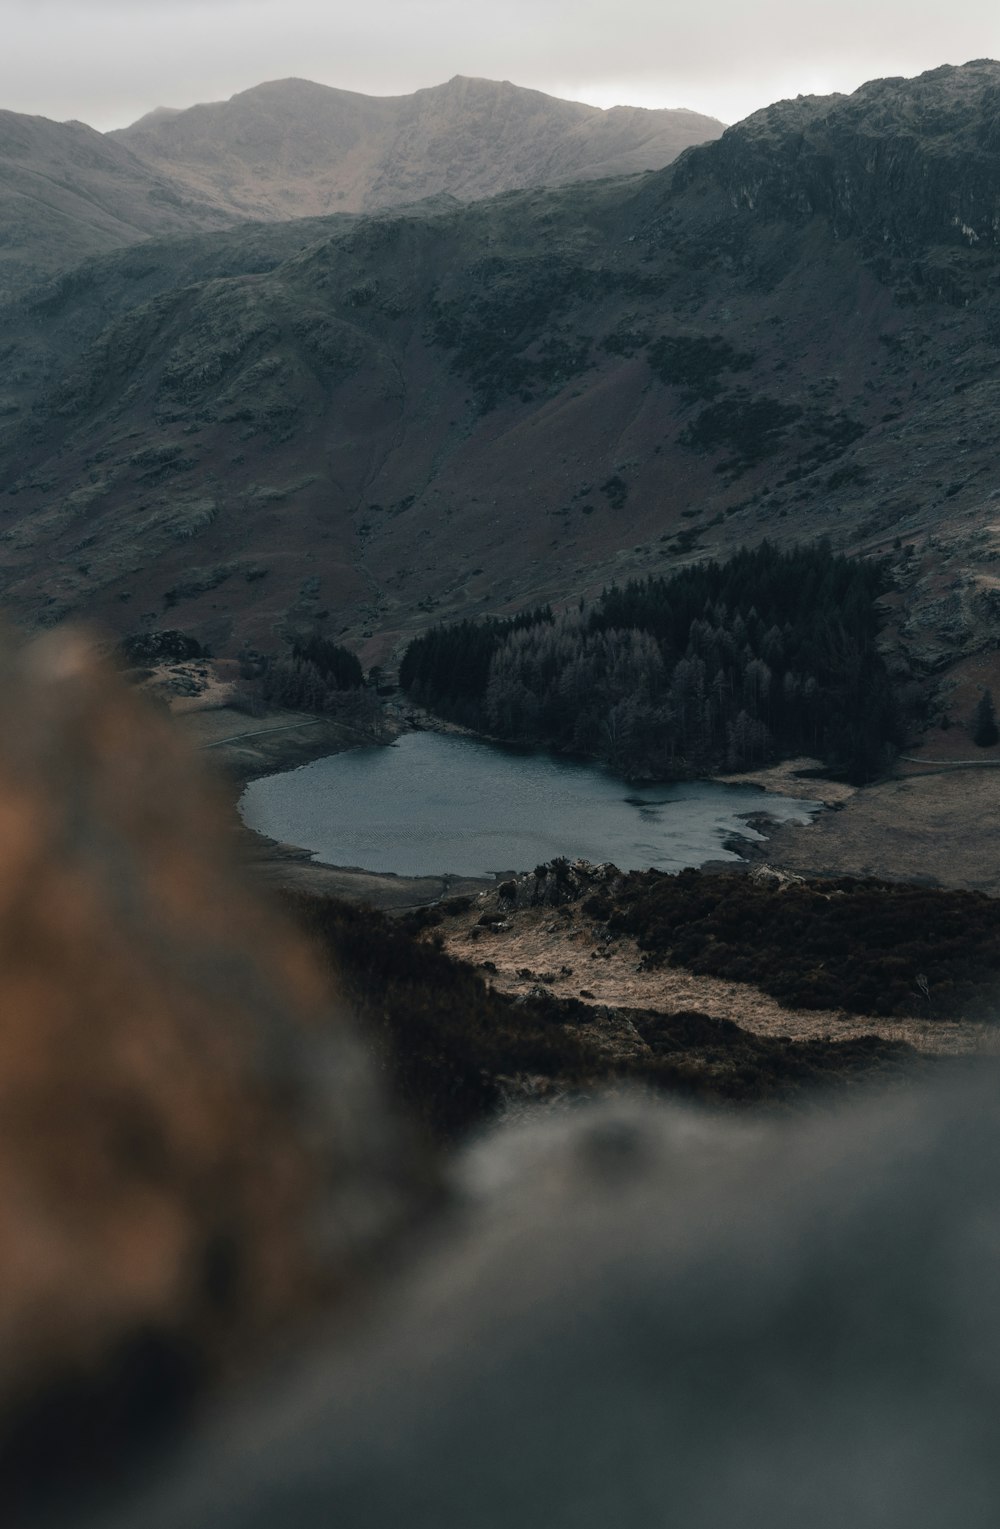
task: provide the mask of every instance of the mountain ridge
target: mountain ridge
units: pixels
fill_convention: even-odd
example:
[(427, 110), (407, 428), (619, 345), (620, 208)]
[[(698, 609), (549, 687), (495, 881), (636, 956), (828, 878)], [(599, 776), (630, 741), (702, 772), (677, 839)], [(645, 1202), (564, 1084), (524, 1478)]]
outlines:
[(370, 96), (297, 78), (265, 82), (228, 99), (142, 120), (108, 135), (144, 162), (200, 194), (215, 198), (241, 216), (313, 216), (336, 210), (366, 212), (446, 191), (470, 200), (518, 187), (662, 168), (690, 144), (718, 134), (723, 124), (685, 109), (601, 108), (559, 99), (515, 84), (459, 75), (444, 83), (399, 96)]
[(986, 58), (960, 66), (945, 65), (911, 79), (899, 77), (868, 82), (850, 95), (800, 97), (772, 104), (721, 134), (716, 152), (708, 158), (696, 151), (685, 158), (678, 184), (707, 171), (737, 205), (752, 211), (806, 217), (822, 214), (830, 218), (836, 236), (859, 234), (870, 244), (901, 255), (934, 237), (965, 245), (1000, 244), (1000, 194), (997, 187), (996, 156), (1000, 148), (1000, 65)]
[(465, 201), (540, 182), (629, 173), (666, 164), (691, 143), (719, 132), (722, 125), (695, 113), (616, 108), (606, 112), (511, 85), (456, 76), (451, 82), (406, 96), (379, 98), (299, 80), (266, 82), (225, 101), (179, 110), (159, 106), (129, 127), (103, 135), (85, 124), (0, 112), (0, 306), (36, 283), (94, 257), (148, 240), (218, 230), (255, 220), (279, 221), (344, 212), (373, 212), (449, 193)]
[[(169, 244), (147, 244), (132, 301), (119, 255), (92, 263), (84, 286), (70, 279), (39, 294), (13, 347), (52, 345), (0, 434), (8, 492), (0, 501), (0, 591), (16, 618), (40, 625), (86, 611), (117, 632), (178, 625), (228, 653), (246, 644), (267, 650), (316, 625), (381, 662), (431, 622), (562, 600), (771, 537), (783, 545), (826, 535), (841, 549), (890, 555), (898, 570), (893, 625), (903, 672), (929, 675), (988, 642), (1000, 603), (992, 422), (1000, 397), (994, 350), (1000, 325), (994, 246), (964, 237), (948, 198), (975, 184), (985, 199), (1000, 193), (1000, 169), (979, 144), (991, 132), (1000, 65), (987, 63), (869, 87), (852, 97), (785, 103), (649, 176), (527, 191), (311, 227), (299, 244), (293, 223), (242, 251), (240, 232), (200, 236), (172, 269)], [(950, 106), (956, 128), (930, 134), (948, 172), (924, 195), (917, 119)], [(907, 238), (894, 245), (866, 215), (881, 200)], [(771, 177), (762, 196), (735, 196), (763, 164)], [(864, 123), (882, 112), (881, 153), (871, 158)], [(831, 189), (860, 211), (848, 224)], [(760, 150), (761, 132), (777, 136), (774, 152)]]
[(223, 227), (233, 219), (180, 188), (171, 179), (145, 167), (123, 146), (83, 123), (55, 123), (45, 118), (0, 111), (0, 282), (0, 303), (44, 276), (100, 253), (148, 238)]

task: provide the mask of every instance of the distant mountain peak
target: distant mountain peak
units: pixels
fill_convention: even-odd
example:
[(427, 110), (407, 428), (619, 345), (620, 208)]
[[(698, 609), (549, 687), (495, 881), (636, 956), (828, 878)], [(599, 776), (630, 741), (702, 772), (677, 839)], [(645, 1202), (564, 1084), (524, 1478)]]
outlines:
[(212, 200), (234, 217), (273, 219), (320, 215), (333, 211), (367, 212), (446, 194), (467, 202), (512, 189), (661, 169), (690, 145), (719, 136), (723, 124), (689, 111), (606, 111), (501, 81), (457, 74), (445, 83), (400, 96), (369, 96), (297, 78), (264, 82), (223, 101), (167, 114), (155, 112), (111, 135), (149, 168), (176, 181), (190, 194)]
[(180, 114), (181, 109), (160, 105), (147, 113), (131, 126), (149, 125), (167, 120)]

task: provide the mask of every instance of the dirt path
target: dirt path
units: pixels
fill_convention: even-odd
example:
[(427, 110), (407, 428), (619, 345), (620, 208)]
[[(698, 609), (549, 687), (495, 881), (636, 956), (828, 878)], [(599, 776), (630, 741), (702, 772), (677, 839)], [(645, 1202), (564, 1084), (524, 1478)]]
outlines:
[(327, 719), (317, 718), (311, 722), (305, 721), (297, 721), (280, 725), (254, 729), (234, 734), (202, 744), (202, 749), (210, 749), (222, 747), (235, 743), (276, 733), (283, 732), (320, 725)]

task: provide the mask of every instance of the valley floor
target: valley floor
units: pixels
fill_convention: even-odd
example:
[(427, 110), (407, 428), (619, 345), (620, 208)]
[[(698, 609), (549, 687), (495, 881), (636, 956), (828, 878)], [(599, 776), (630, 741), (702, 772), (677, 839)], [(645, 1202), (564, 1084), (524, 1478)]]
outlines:
[[(875, 877), (983, 892), (1000, 897), (1000, 857), (997, 828), (1000, 817), (1000, 772), (988, 768), (929, 773), (923, 767), (903, 764), (897, 777), (853, 792), (838, 811), (822, 813), (808, 828), (778, 828), (763, 850), (770, 865), (805, 876), (841, 876)], [(806, 782), (820, 797), (827, 797), (825, 784)]]
[[(903, 1041), (926, 1054), (950, 1055), (1000, 1050), (1000, 1034), (990, 1026), (912, 1016), (876, 1020), (831, 1010), (789, 1011), (756, 987), (669, 968), (643, 971), (635, 942), (624, 938), (597, 946), (583, 927), (554, 920), (550, 909), (524, 909), (514, 915), (510, 929), (497, 932), (478, 927), (479, 895), (490, 884), (447, 876), (408, 878), (316, 864), (307, 852), (239, 829), (240, 854), (255, 877), (276, 890), (331, 895), (395, 912), (437, 903), (462, 893), (476, 898), (470, 911), (449, 916), (441, 927), (447, 953), (464, 962), (493, 964), (487, 979), (501, 991), (522, 995), (541, 985), (558, 998), (579, 998), (595, 1007), (674, 1011), (691, 1009), (722, 1016), (756, 1035), (845, 1042), (866, 1034)], [(861, 789), (812, 775), (813, 761), (798, 759), (747, 775), (728, 777), (786, 794), (823, 800), (827, 808), (809, 827), (775, 828), (764, 844), (747, 849), (754, 859), (791, 875), (876, 877), (1000, 894), (1000, 863), (994, 831), (1000, 799), (1000, 774), (991, 769), (930, 773), (925, 766), (902, 763), (898, 777)], [(253, 718), (219, 705), (181, 712), (178, 719), (186, 733), (223, 766), (229, 786), (352, 746), (356, 739), (340, 724), (293, 711)], [(608, 1045), (629, 1048), (627, 1019)]]

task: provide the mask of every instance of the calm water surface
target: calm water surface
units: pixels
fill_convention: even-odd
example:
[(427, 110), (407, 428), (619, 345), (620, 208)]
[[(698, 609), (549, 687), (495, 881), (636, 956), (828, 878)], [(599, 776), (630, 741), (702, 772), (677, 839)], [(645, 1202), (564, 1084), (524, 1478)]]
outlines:
[(419, 731), (404, 735), (391, 746), (353, 749), (250, 784), (239, 806), (246, 825), (279, 841), (306, 848), (325, 864), (412, 876), (445, 874), (477, 877), (527, 869), (558, 856), (614, 863), (622, 869), (656, 868), (672, 871), (714, 860), (736, 860), (723, 842), (735, 833), (756, 840), (763, 838), (744, 819), (761, 812), (782, 823), (809, 824), (821, 804), (782, 797), (756, 789), (703, 782), (631, 787), (594, 764), (504, 749), (466, 738)]

